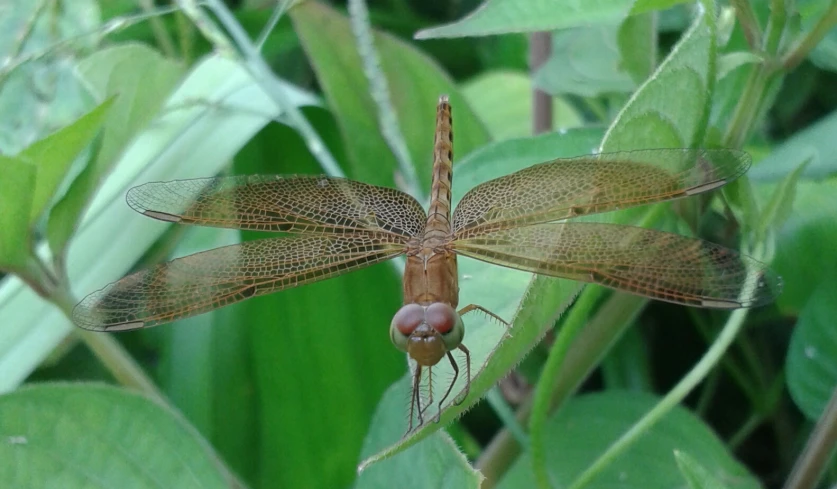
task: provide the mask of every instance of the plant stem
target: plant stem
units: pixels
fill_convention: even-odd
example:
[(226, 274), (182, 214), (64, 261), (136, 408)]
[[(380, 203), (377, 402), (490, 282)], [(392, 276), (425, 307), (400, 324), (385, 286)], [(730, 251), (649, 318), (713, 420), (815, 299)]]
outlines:
[(625, 451), (629, 446), (680, 403), (698, 383), (702, 381), (720, 360), (722, 356), (733, 342), (744, 323), (748, 311), (744, 308), (733, 311), (717, 340), (698, 363), (659, 403), (615, 442), (570, 485), (569, 489), (580, 489), (588, 484), (608, 465), (614, 461), (616, 457)]
[(830, 7), (808, 34), (801, 39), (781, 57), (781, 66), (787, 71), (791, 70), (801, 63), (816, 46), (828, 33), (837, 23), (837, 1), (832, 1)]
[(783, 489), (808, 489), (815, 486), (832, 453), (837, 442), (837, 387), (835, 387), (822, 415), (815, 426), (801, 455), (797, 460), (785, 484)]
[(748, 0), (731, 0), (731, 3), (734, 7), (737, 18), (742, 28), (743, 32), (748, 44), (753, 52), (760, 52), (762, 48), (762, 32), (757, 18)]

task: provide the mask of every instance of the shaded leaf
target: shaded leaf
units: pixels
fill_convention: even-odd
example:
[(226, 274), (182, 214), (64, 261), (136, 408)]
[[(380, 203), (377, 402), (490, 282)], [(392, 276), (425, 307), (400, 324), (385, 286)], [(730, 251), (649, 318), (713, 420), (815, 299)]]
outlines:
[(681, 3), (685, 3), (689, 0), (637, 0), (632, 7), (630, 13), (632, 15), (658, 10), (664, 10)]
[[(532, 99), (531, 78), (522, 73), (501, 71), (492, 71), (477, 77), (463, 85), (462, 90), (464, 96), (479, 118), (487, 127), (492, 139), (499, 140), (530, 136), (532, 132)], [(562, 98), (552, 97), (553, 127), (560, 130), (580, 126), (583, 122), (579, 112)]]
[(635, 83), (641, 83), (648, 78), (655, 68), (657, 61), (657, 36), (655, 19), (653, 13), (644, 15), (632, 15), (625, 19), (619, 26), (617, 37), (618, 48), (621, 59), (619, 68), (627, 72)]
[(422, 39), (452, 37), (481, 36), (509, 33), (547, 31), (604, 23), (611, 23), (624, 17), (631, 5), (631, 0), (568, 0), (561, 3), (560, 8), (556, 8), (555, 2), (548, 0), (487, 0), (479, 8), (461, 20), (453, 23), (419, 31), (415, 36), (416, 39)]
[(21, 156), (29, 159), (37, 168), (37, 179), (32, 199), (33, 201), (29, 223), (34, 224), (54, 197), (55, 193), (65, 177), (72, 164), (85, 148), (87, 148), (101, 128), (108, 111), (114, 99), (110, 98), (69, 125), (50, 135), (34, 143), (21, 152)]
[(553, 95), (557, 95), (566, 93), (588, 97), (594, 97), (603, 94), (629, 92), (634, 88), (634, 83), (628, 73), (621, 69), (619, 50), (617, 43), (617, 28), (615, 24), (597, 26), (573, 28), (552, 33), (552, 53), (549, 59), (535, 74), (533, 82), (541, 89)]
[(710, 472), (685, 451), (675, 450), (674, 454), (681, 473), (691, 489), (722, 489), (725, 487), (715, 475)]
[(806, 167), (801, 175), (802, 179), (821, 179), (837, 174), (837, 140), (834, 136), (837, 131), (837, 111), (821, 119), (799, 132), (779, 146), (749, 172), (752, 181), (779, 181), (797, 169), (803, 161), (810, 159), (810, 163)]
[(825, 407), (837, 386), (837, 330), (834, 319), (837, 315), (837, 308), (834, 299), (837, 295), (837, 280), (834, 275), (837, 270), (832, 264), (826, 267), (827, 273), (822, 277), (805, 305), (799, 313), (799, 317), (792, 335), (786, 361), (788, 389), (794, 402), (809, 419), (816, 420), (821, 416)]
[(5, 462), (0, 465), (0, 485), (7, 487), (60, 487), (70, 489), (94, 486), (103, 487), (229, 488), (211, 451), (196, 432), (179, 415), (143, 397), (128, 391), (103, 386), (42, 384), (35, 387), (28, 387), (0, 397), (0, 430), (4, 435), (4, 442), (0, 444), (0, 456)]
[(33, 192), (36, 184), (36, 167), (25, 159), (18, 157), (11, 157), (0, 155), (0, 181), (4, 190), (0, 193), (0, 270), (8, 270), (24, 266), (29, 253), (32, 240), (29, 216), (31, 212)]
[[(722, 441), (698, 418), (684, 408), (676, 407), (638, 439), (631, 450), (624, 452), (591, 480), (591, 487), (624, 487), (648, 489), (682, 487), (683, 480), (674, 456), (674, 450), (688, 452), (699, 463), (717, 477), (730, 482), (730, 487), (759, 489), (760, 484), (729, 452)], [(614, 391), (574, 397), (546, 423), (547, 457), (546, 466), (556, 487), (567, 487), (571, 481), (610, 445), (657, 403), (658, 399), (646, 393)], [(503, 489), (535, 487), (532, 463), (527, 453), (518, 458), (497, 487)]]

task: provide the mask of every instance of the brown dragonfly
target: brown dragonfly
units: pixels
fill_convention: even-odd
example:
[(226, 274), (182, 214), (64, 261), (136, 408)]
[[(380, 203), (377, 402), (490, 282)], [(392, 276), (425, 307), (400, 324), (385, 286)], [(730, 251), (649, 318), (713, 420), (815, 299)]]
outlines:
[[(253, 297), (329, 278), (399, 256), (407, 256), (403, 282), (404, 305), (394, 316), (389, 329), (392, 343), (415, 361), (408, 433), (412, 430), (414, 414), (421, 426), (426, 408), (433, 404), (431, 368), (447, 356), (455, 376), (438, 404), (440, 412), (460, 372), (451, 351), (464, 353), (466, 374), (465, 391), (452, 402), (466, 398), (471, 378), (469, 349), (462, 343), (465, 333), (462, 316), (477, 309), (505, 323), (480, 305), (470, 304), (458, 310), (457, 254), (516, 269), (592, 283), (663, 301), (692, 306), (725, 309), (755, 307), (772, 301), (780, 291), (781, 279), (760, 262), (713, 243), (669, 233), (622, 225), (565, 221), (570, 218), (685, 197), (716, 189), (743, 174), (750, 167), (748, 154), (735, 150), (663, 149), (600, 154), (549, 161), (479, 185), (467, 192), (451, 214), (452, 154), (453, 140), (451, 110), (447, 97), (441, 97), (437, 108), (430, 205), (427, 214), (414, 198), (401, 191), (340, 178), (321, 176), (239, 176), (150, 183), (130, 189), (127, 203), (141, 214), (167, 222), (293, 234), (218, 248), (177, 259), (131, 274), (86, 297), (73, 311), (73, 320), (81, 328), (98, 331), (124, 331), (155, 326), (195, 315)], [(430, 379), (429, 398), (423, 407), (420, 386), (424, 369)]]

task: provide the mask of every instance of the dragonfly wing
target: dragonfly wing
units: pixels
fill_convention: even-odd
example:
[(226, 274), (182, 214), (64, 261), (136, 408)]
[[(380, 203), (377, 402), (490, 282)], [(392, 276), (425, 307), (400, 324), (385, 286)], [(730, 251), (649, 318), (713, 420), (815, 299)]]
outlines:
[(99, 331), (121, 331), (155, 326), (199, 314), (252, 297), (321, 280), (392, 258), (404, 252), (406, 247), (383, 241), (371, 234), (358, 234), (349, 236), (303, 236), (281, 237), (247, 242), (215, 249), (187, 256), (129, 275), (86, 297), (73, 310), (73, 321), (84, 329)]
[(300, 175), (248, 175), (148, 183), (128, 190), (127, 203), (135, 210), (147, 216), (166, 221), (217, 227), (266, 231), (318, 234), (342, 234), (359, 230), (386, 233), (398, 238), (408, 238), (422, 233), (426, 220), (426, 215), (420, 204), (412, 197), (396, 189), (375, 186), (342, 178)]
[(486, 232), (509, 227), (554, 221), (584, 215), (598, 213), (693, 195), (719, 187), (743, 174), (750, 166), (750, 156), (746, 153), (734, 150), (678, 149), (656, 149), (600, 154), (545, 162), (478, 185), (464, 195), (453, 214), (453, 225), (455, 234), (466, 230), (472, 233)]
[(618, 290), (669, 302), (693, 306), (729, 309), (760, 306), (773, 301), (781, 290), (781, 279), (764, 264), (752, 258), (715, 244), (670, 233), (623, 225), (579, 222), (563, 222), (542, 224), (478, 234), (474, 237), (465, 236), (451, 243), (455, 252), (491, 263), (536, 273), (603, 285)]

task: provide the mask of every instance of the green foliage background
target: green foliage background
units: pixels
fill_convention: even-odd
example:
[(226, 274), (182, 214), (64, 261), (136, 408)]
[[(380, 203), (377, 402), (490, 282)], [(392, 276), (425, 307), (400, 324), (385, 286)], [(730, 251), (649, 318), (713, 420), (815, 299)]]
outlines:
[[(278, 1), (165, 1), (21, 0), (0, 8), (0, 182), (0, 348), (0, 488), (123, 487), (383, 488), (400, 487), (832, 487), (837, 480), (833, 450), (837, 434), (837, 137), (837, 1), (513, 0)], [(254, 299), (160, 328), (116, 335), (89, 333), (72, 326), (68, 316), (78, 299), (137, 269), (174, 257), (265, 236), (250, 232), (169, 226), (133, 213), (123, 201), (127, 189), (146, 182), (229, 174), (331, 174), (408, 190), (424, 202), (429, 186), (435, 103), (441, 93), (451, 95), (456, 141), (455, 199), (477, 184), (546, 160), (604, 151), (681, 147), (726, 147), (747, 150), (755, 161), (749, 174), (712, 195), (599, 216), (598, 220), (652, 227), (703, 237), (771, 263), (785, 283), (777, 302), (757, 310), (728, 312), (690, 309), (460, 259), (461, 304), (480, 303), (513, 323), (508, 331), (482, 317), (466, 317), (466, 342), (474, 355), (475, 374), (469, 398), (403, 439), (409, 394), (408, 363), (389, 343), (387, 327), (401, 300), (399, 263), (381, 264), (331, 280)], [(530, 35), (550, 33), (551, 55), (541, 67), (529, 68)], [(533, 136), (532, 119), (550, 104), (552, 129)], [(533, 110), (533, 88), (549, 95)]]

